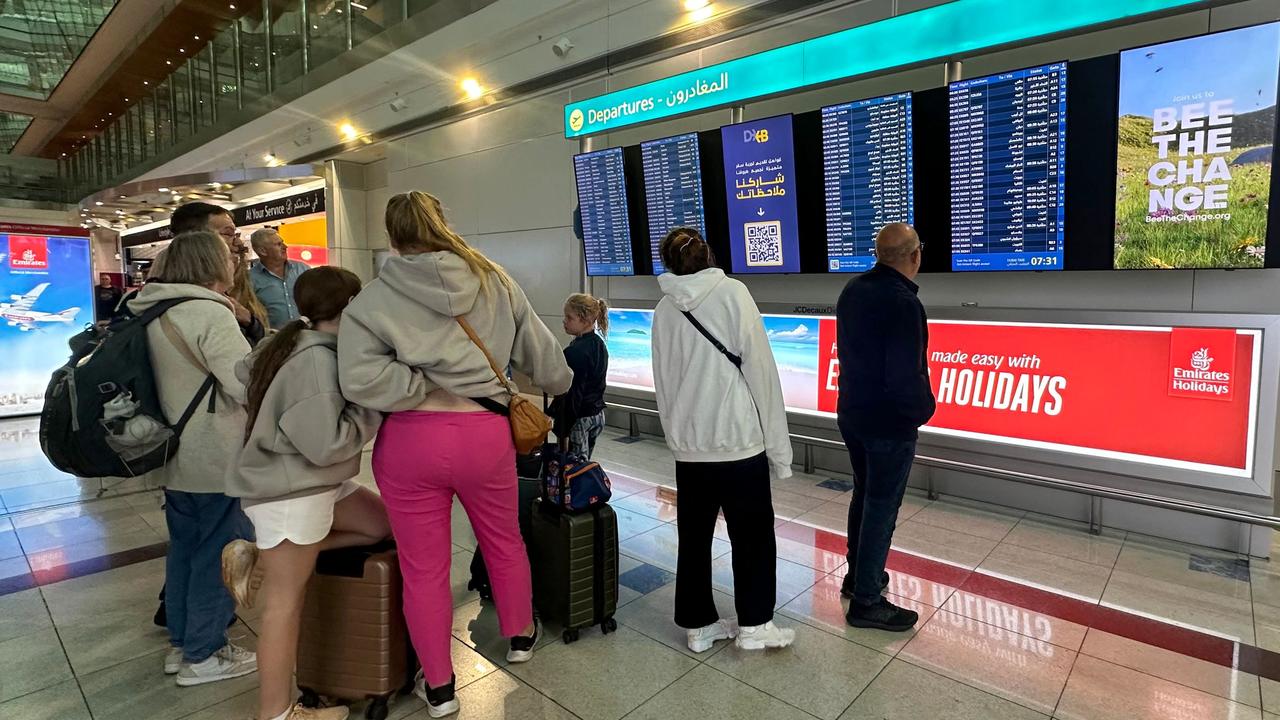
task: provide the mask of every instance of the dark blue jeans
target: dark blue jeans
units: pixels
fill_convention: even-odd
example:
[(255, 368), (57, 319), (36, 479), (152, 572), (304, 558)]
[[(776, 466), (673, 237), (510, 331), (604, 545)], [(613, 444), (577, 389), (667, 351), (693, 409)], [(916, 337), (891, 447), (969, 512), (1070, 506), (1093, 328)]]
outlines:
[(238, 499), (215, 493), (189, 493), (165, 490), (166, 519), (170, 537), (170, 544), (167, 558), (165, 598), (167, 625), (172, 645), (183, 649), (184, 660), (193, 663), (202, 662), (227, 644), (226, 631), (235, 614), (235, 602), (221, 580), (221, 553), (226, 544), (236, 539), (250, 537), (249, 524)]
[(904, 495), (916, 447), (916, 440), (892, 440), (858, 436), (841, 422), (841, 432), (849, 451), (854, 473), (854, 490), (849, 510), (847, 538), (849, 574), (845, 587), (852, 585), (854, 602), (870, 606), (879, 601), (881, 590), (881, 577), (884, 571), (898, 514)]

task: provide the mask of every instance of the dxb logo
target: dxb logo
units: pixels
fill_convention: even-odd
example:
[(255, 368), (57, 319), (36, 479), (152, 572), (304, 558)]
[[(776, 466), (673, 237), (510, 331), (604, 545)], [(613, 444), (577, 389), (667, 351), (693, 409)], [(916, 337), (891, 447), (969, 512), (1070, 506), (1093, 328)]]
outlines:
[(758, 130), (753, 130), (747, 129), (743, 131), (743, 140), (745, 144), (756, 143), (764, 144), (768, 142), (769, 138), (768, 130), (763, 128)]

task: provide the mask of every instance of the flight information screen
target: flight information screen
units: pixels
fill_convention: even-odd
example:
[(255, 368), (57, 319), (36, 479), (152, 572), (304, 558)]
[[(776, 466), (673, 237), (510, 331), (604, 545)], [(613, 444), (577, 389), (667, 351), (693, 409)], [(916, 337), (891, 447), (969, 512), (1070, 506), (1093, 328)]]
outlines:
[(660, 243), (670, 230), (677, 227), (693, 227), (706, 237), (699, 148), (697, 133), (692, 133), (641, 143), (641, 151), (650, 247), (655, 276), (665, 272), (659, 253)]
[(864, 271), (875, 265), (874, 238), (880, 228), (891, 222), (913, 222), (914, 195), (913, 191), (911, 93), (903, 93), (821, 108), (828, 270), (834, 272)]
[(585, 261), (588, 275), (598, 276), (613, 275), (633, 275), (634, 271), (625, 183), (623, 153), (622, 148), (610, 148), (574, 156), (575, 174), (582, 225)]
[(952, 269), (958, 271), (1003, 270), (1061, 270), (1063, 265), (1065, 178), (1067, 66), (1065, 62), (955, 82), (949, 85)]

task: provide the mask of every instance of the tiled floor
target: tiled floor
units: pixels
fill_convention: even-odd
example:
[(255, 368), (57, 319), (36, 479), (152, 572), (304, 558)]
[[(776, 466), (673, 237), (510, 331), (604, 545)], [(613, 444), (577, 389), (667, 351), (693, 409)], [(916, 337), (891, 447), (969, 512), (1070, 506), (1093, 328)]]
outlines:
[[(800, 476), (776, 485), (779, 623), (797, 630), (797, 643), (787, 650), (746, 654), (724, 643), (704, 655), (691, 654), (671, 619), (676, 551), (674, 463), (660, 442), (619, 443), (612, 432), (601, 441), (597, 456), (614, 477), (623, 557), (617, 634), (587, 633), (570, 647), (549, 636), (527, 665), (507, 667), (493, 609), (464, 588), (475, 540), (460, 512), (454, 520), (454, 653), (463, 718), (555, 718), (591, 720), (777, 718), (784, 720), (1062, 718), (1248, 718), (1280, 720), (1280, 569), (1225, 553), (1112, 531), (1091, 537), (1082, 524), (948, 498), (933, 502), (912, 493), (904, 504), (890, 562), (890, 598), (921, 613), (916, 630), (902, 635), (850, 628), (843, 620), (844, 532), (849, 495), (825, 477)], [(0, 719), (234, 720), (253, 717), (255, 677), (182, 691), (159, 673), (166, 638), (150, 621), (162, 576), (166, 529), (158, 495), (130, 484), (94, 499), (100, 488), (49, 471), (39, 460), (34, 427), (0, 423)], [(722, 526), (713, 548), (717, 603), (726, 617), (734, 614), (730, 546)], [(395, 704), (391, 717), (426, 720), (424, 705), (408, 696)], [(256, 644), (257, 614), (245, 613), (232, 633), (249, 647)]]

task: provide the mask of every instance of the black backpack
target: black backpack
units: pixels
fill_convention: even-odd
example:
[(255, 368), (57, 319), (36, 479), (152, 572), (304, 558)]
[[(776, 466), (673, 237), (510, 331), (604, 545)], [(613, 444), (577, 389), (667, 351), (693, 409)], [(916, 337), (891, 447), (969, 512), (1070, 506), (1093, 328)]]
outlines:
[[(45, 396), (40, 428), (41, 449), (57, 469), (82, 478), (135, 477), (163, 466), (177, 451), (181, 433), (206, 395), (210, 398), (209, 412), (213, 411), (215, 377), (210, 373), (176, 424), (169, 424), (162, 410), (150, 359), (147, 326), (174, 306), (195, 298), (180, 298), (158, 303), (140, 315), (122, 317), (105, 328), (91, 327), (69, 340), (72, 353), (68, 362), (53, 373)], [(189, 355), (189, 348), (178, 348)]]

